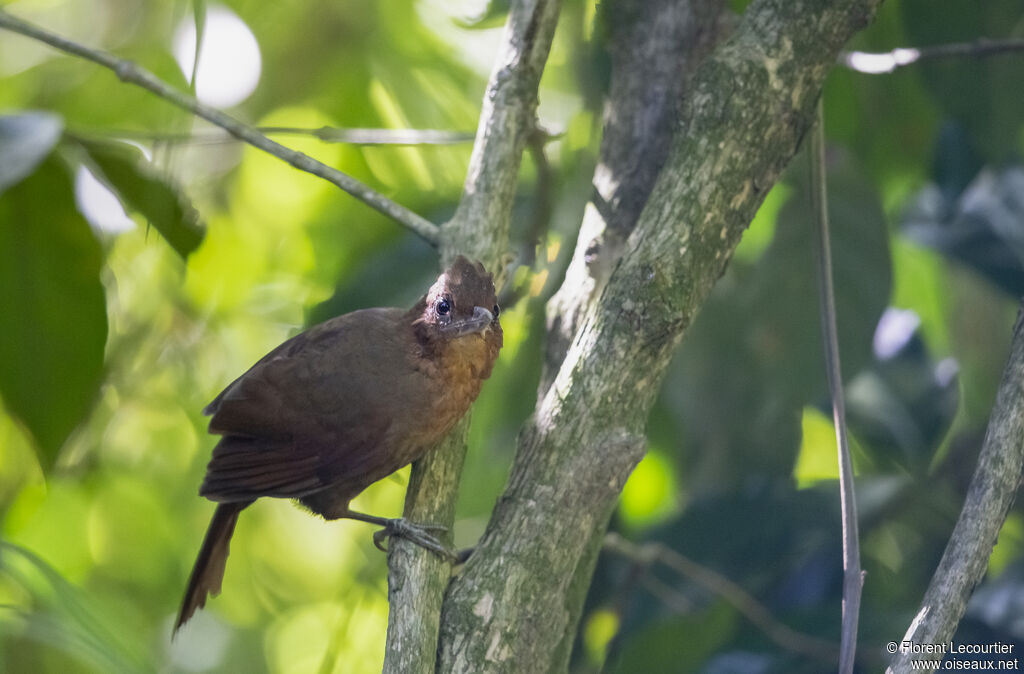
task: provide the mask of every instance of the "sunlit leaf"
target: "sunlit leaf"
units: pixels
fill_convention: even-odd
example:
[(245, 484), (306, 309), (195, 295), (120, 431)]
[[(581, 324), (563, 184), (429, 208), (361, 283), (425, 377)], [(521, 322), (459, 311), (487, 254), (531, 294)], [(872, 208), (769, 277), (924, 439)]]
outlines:
[(165, 180), (158, 176), (137, 148), (123, 143), (98, 142), (79, 139), (79, 142), (88, 154), (96, 169), (97, 178), (105, 182), (119, 197), (126, 207), (144, 215), (183, 259), (199, 246), (203, 237), (203, 230), (199, 222), (198, 214), (182, 193), (169, 185)]
[(60, 138), (63, 127), (61, 119), (53, 114), (37, 112), (0, 117), (0, 194), (30, 174), (49, 154)]
[(599, 665), (603, 663), (608, 646), (618, 631), (619, 621), (617, 614), (613, 611), (608, 609), (600, 609), (593, 612), (587, 619), (583, 629), (583, 641), (588, 657), (592, 663)]
[(1018, 512), (1010, 512), (1000, 531), (988, 565), (988, 572), (991, 577), (996, 577), (1003, 573), (1011, 562), (1019, 559), (1024, 551), (1024, 518)]
[(6, 407), (26, 425), (35, 438), (44, 467), (50, 466), (67, 437), (88, 412), (101, 379), (107, 322), (104, 292), (100, 282), (101, 250), (88, 225), (75, 207), (70, 177), (56, 157), (49, 158), (32, 176), (0, 195), (0, 316), (4, 317), (4, 329), (0, 331), (0, 389)]
[(831, 419), (827, 417), (817, 408), (809, 407), (804, 409), (801, 421), (802, 433), (801, 449), (794, 470), (794, 474), (799, 486), (805, 486), (823, 480), (834, 480), (838, 478), (838, 467), (835, 432)]
[(677, 489), (671, 464), (661, 451), (649, 451), (633, 471), (624, 487), (620, 500), (620, 516), (631, 526), (643, 526), (652, 524), (664, 519), (672, 512), (676, 504)]
[(4, 606), (0, 611), (19, 616), (19, 621), (0, 620), (0, 634), (16, 634), (60, 650), (98, 671), (130, 673), (150, 668), (145, 651), (141, 646), (123, 637), (123, 631), (114, 626), (115, 620), (79, 588), (71, 584), (43, 559), (25, 548), (0, 540), (0, 576), (6, 576), (34, 600), (35, 605), (31, 607)]

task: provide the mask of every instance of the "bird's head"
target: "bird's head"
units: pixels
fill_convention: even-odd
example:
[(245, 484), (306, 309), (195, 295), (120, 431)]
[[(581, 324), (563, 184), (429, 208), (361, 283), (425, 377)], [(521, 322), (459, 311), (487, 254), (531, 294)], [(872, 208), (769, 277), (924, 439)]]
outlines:
[(426, 294), (410, 312), (415, 316), (413, 324), (420, 342), (435, 348), (444, 345), (459, 346), (458, 351), (480, 351), (480, 358), (489, 361), (486, 365), (487, 374), (502, 344), (502, 331), (498, 316), (500, 310), (497, 303), (493, 279), (480, 262), (472, 262), (460, 254), (447, 270), (442, 273)]

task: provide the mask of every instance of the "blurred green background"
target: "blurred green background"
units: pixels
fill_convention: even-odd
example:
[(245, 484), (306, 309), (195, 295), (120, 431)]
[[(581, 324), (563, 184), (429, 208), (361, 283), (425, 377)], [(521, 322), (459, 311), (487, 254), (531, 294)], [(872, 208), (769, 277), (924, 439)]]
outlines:
[[(319, 521), (284, 501), (261, 501), (246, 511), (235, 535), (223, 593), (171, 644), (169, 630), (212, 506), (195, 494), (214, 442), (199, 411), (219, 390), (271, 348), (311, 323), (364, 306), (411, 305), (437, 275), (437, 255), (416, 237), (322, 181), (236, 142), (106, 71), (13, 34), (0, 33), (0, 565), (0, 672), (140, 671), (367, 672), (381, 669), (386, 625), (386, 565), (365, 524)], [(1024, 278), (1023, 56), (930, 61), (878, 76), (836, 68), (825, 91), (839, 320), (860, 502), (865, 592), (861, 632), (861, 671), (880, 670), (883, 643), (902, 637), (953, 527), (993, 403)], [(842, 574), (834, 441), (820, 355), (804, 160), (800, 156), (768, 198), (674, 362), (650, 422), (648, 454), (626, 486), (612, 527), (634, 542), (661, 542), (744, 587), (779, 621), (808, 637), (837, 642)], [(21, 0), (3, 8), (70, 38), (133, 59), (182, 89), (189, 89), (197, 16), (205, 39), (195, 91), (254, 126), (474, 130), (508, 3), (413, 0), (212, 4), (131, 0)], [(513, 248), (530, 247), (538, 202), (555, 204), (534, 264), (512, 275), (521, 300), (501, 311), (506, 347), (475, 408), (456, 528), (456, 543), (469, 546), (482, 531), (506, 478), (519, 426), (532, 411), (542, 352), (544, 302), (561, 278), (591, 186), (609, 66), (602, 10), (594, 0), (567, 0), (541, 89), (540, 122), (558, 136), (545, 147), (552, 178), (538, 181), (536, 159), (526, 156), (513, 222)], [(572, 666), (577, 672), (814, 672), (828, 669), (817, 659), (766, 635), (719, 595), (691, 578), (608, 554), (599, 563)], [(437, 223), (454, 213), (471, 145), (361, 146), (290, 135), (278, 139), (346, 172)], [(1019, 2), (892, 0), (851, 48), (874, 51), (1023, 34)], [(1024, 643), (1024, 512), (1014, 508), (956, 641)], [(397, 516), (408, 470), (360, 495), (358, 510)]]

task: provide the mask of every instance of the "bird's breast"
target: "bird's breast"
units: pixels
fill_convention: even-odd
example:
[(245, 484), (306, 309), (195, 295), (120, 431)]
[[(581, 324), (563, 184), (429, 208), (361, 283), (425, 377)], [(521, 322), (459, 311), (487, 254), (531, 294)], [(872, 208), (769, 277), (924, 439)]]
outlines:
[(430, 444), (446, 434), (466, 412), (479, 393), (482, 383), (490, 374), (497, 351), (482, 335), (474, 334), (451, 340), (433, 353), (430, 358), (421, 359), (417, 369), (431, 382), (431, 396), (424, 409), (422, 426), (423, 440)]

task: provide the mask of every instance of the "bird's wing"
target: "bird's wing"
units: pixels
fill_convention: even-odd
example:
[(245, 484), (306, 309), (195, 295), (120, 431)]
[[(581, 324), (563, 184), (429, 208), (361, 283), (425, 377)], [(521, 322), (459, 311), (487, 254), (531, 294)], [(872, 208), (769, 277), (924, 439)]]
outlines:
[(214, 450), (200, 494), (217, 501), (235, 501), (267, 496), (296, 498), (320, 490), (344, 476), (366, 473), (366, 464), (374, 459), (374, 449), (384, 442), (391, 421), (382, 402), (386, 387), (371, 385), (379, 376), (377, 362), (397, 360), (396, 355), (378, 353), (386, 342), (384, 333), (395, 326), (392, 310), (370, 310), (379, 313), (353, 318), (354, 314), (342, 316), (315, 327), (279, 346), (230, 385), (206, 409), (211, 415), (210, 432), (223, 436)]

